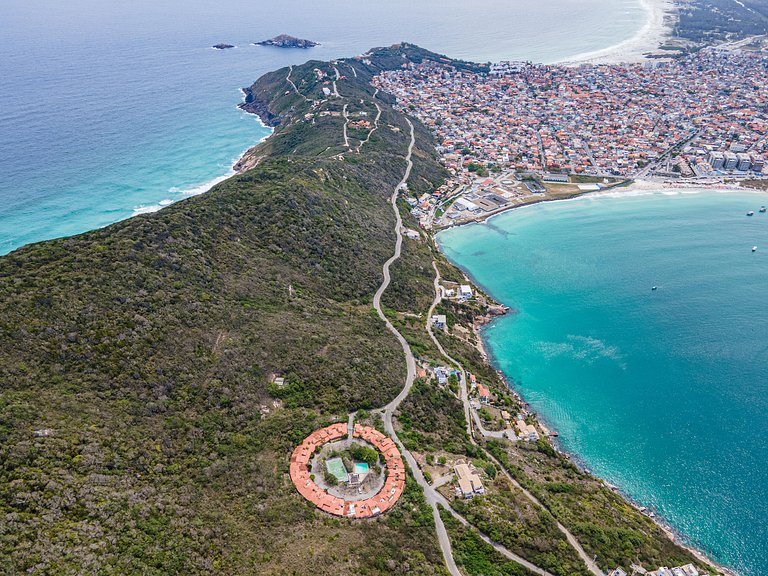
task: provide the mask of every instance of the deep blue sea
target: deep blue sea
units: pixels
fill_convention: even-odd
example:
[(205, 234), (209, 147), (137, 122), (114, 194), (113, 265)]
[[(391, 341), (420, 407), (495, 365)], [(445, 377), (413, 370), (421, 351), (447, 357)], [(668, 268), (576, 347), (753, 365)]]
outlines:
[(471, 274), (488, 292), (515, 311), (484, 329), (484, 337), (497, 364), (545, 421), (560, 433), (560, 442), (596, 474), (609, 480), (638, 502), (658, 511), (674, 528), (718, 560), (748, 575), (768, 575), (768, 286), (768, 214), (744, 215), (768, 202), (766, 194), (708, 192), (595, 198), (528, 206), (493, 218), (489, 222), (444, 231), (437, 237), (447, 256)]
[[(479, 60), (520, 59), (553, 61), (620, 43), (643, 26), (645, 14), (636, 0), (551, 0), (535, 3), (524, 0), (390, 0), (374, 2), (351, 0), (194, 0), (132, 0), (126, 3), (97, 0), (2, 0), (0, 10), (0, 255), (29, 242), (90, 230), (201, 192), (225, 174), (243, 151), (271, 133), (255, 119), (235, 108), (242, 98), (240, 90), (269, 70), (314, 58), (324, 60), (362, 53), (374, 46), (408, 40), (453, 56)], [(323, 46), (310, 50), (287, 50), (249, 45), (283, 32), (319, 41)], [(219, 41), (237, 45), (236, 49), (221, 51), (210, 48)]]

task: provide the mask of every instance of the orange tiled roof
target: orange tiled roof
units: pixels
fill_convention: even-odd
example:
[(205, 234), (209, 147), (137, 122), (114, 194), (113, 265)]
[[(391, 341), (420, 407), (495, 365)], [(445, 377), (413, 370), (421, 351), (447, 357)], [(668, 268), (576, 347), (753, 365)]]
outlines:
[(342, 422), (312, 432), (294, 451), (290, 460), (290, 476), (298, 492), (320, 509), (331, 514), (343, 517), (364, 518), (378, 515), (386, 511), (394, 505), (402, 494), (405, 486), (405, 475), (403, 462), (398, 449), (390, 438), (371, 427), (355, 425), (353, 435), (374, 445), (383, 456), (389, 474), (382, 489), (375, 495), (367, 499), (355, 501), (335, 497), (320, 489), (310, 477), (308, 467), (312, 456), (318, 447), (347, 435), (347, 426)]

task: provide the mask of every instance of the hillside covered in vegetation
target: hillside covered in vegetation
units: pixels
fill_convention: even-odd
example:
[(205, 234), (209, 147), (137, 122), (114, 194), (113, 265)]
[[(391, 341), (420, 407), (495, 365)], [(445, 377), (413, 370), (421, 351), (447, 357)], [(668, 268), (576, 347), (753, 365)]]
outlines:
[[(336, 62), (313, 62), (268, 73), (245, 91), (244, 107), (275, 127), (274, 135), (245, 154), (236, 167), (241, 172), (201, 196), (82, 235), (26, 246), (0, 260), (0, 574), (116, 574), (447, 575), (432, 514), (421, 487), (409, 475), (403, 496), (389, 513), (368, 521), (341, 520), (321, 513), (295, 491), (288, 476), (290, 452), (315, 428), (345, 419), (353, 411), (361, 422), (381, 427), (380, 409), (402, 390), (406, 372), (403, 350), (372, 309), (372, 296), (382, 281), (382, 264), (393, 254), (395, 217), (389, 199), (403, 175), (410, 133), (405, 116), (394, 108), (394, 99), (369, 85), (375, 73), (430, 58), (480, 72), (484, 66), (449, 60), (405, 43)], [(429, 481), (451, 473), (449, 463), (464, 458), (480, 471), (489, 491), (471, 501), (451, 504), (472, 526), (461, 524), (443, 508), (456, 563), (466, 575), (529, 574), (529, 570), (499, 553), (483, 536), (560, 576), (591, 573), (557, 523), (567, 526), (604, 566), (696, 561), (618, 495), (556, 453), (547, 439), (525, 446), (475, 436), (465, 420), (456, 375), (440, 388), (425, 372), (395, 414), (398, 432)], [(470, 329), (487, 310), (479, 302), (441, 303), (434, 310), (447, 316), (449, 327), (432, 341), (425, 329), (426, 314), (433, 304), (435, 271), (451, 282), (468, 280), (437, 251), (432, 238), (422, 231), (404, 244), (381, 304), (425, 367), (445, 362), (441, 347), (494, 392), (500, 406), (515, 412), (523, 407), (473, 343)], [(413, 196), (439, 187), (445, 176), (428, 129), (414, 120), (416, 141), (408, 190)], [(417, 228), (401, 202), (405, 226)]]
[[(399, 392), (406, 371), (401, 349), (371, 309), (371, 296), (381, 281), (381, 264), (392, 254), (394, 217), (387, 200), (402, 175), (407, 144), (404, 119), (380, 98), (383, 125), (357, 153), (345, 160), (341, 119), (335, 115), (317, 116), (316, 122), (295, 121), (309, 106), (297, 93), (285, 94), (287, 68), (262, 78), (254, 87), (280, 124), (271, 139), (250, 152), (259, 156), (258, 166), (222, 183), (204, 195), (87, 234), (26, 246), (0, 260), (0, 573), (229, 574), (384, 574), (394, 570), (419, 574), (443, 573), (429, 510), (425, 515), (417, 488), (411, 486), (398, 510), (374, 522), (342, 523), (320, 515), (293, 490), (287, 475), (290, 451), (312, 429), (357, 409), (381, 406)], [(374, 100), (368, 81), (375, 70), (427, 52), (382, 50), (365, 64), (356, 61), (358, 79), (345, 63), (344, 95)], [(427, 131), (419, 129), (413, 176), (426, 188), (442, 177)], [(314, 62), (293, 69), (296, 78), (317, 78), (315, 68), (334, 75), (330, 64)], [(270, 383), (274, 374), (287, 378), (280, 390)]]

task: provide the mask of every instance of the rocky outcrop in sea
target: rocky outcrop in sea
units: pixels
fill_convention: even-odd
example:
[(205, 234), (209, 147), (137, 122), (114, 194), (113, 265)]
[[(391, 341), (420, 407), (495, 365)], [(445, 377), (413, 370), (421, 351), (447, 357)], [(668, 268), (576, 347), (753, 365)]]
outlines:
[(319, 45), (319, 43), (309, 40), (301, 39), (285, 34), (281, 34), (273, 38), (254, 43), (255, 45), (268, 46), (272, 46), (284, 48), (300, 48), (304, 49), (314, 47)]

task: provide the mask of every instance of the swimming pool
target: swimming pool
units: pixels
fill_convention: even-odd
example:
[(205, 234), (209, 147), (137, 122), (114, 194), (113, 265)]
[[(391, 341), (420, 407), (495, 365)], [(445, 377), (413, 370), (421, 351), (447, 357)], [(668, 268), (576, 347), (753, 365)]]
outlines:
[(359, 474), (367, 474), (369, 471), (369, 465), (366, 463), (355, 463), (354, 466), (354, 473)]

